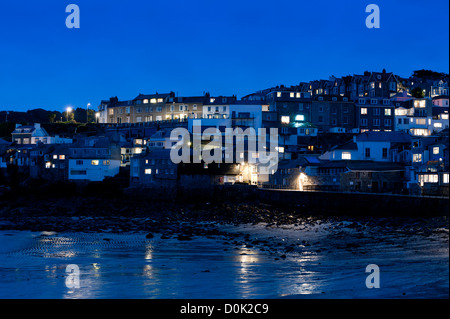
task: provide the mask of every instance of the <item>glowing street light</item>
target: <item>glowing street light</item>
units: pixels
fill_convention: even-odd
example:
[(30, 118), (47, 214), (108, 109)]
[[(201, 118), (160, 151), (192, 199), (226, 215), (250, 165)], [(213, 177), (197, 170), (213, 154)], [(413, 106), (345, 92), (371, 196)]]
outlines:
[(68, 122), (69, 120), (69, 114), (73, 111), (72, 107), (68, 106), (70, 107), (66, 107), (66, 118)]
[(91, 104), (89, 103), (87, 103), (86, 110), (86, 123), (90, 122), (88, 120), (88, 109)]

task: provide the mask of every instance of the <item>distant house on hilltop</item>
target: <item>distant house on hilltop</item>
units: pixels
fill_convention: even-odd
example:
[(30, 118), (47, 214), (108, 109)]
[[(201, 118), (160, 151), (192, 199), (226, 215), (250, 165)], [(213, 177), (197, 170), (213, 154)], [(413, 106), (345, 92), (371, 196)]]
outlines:
[(47, 132), (39, 123), (35, 123), (32, 127), (31, 125), (24, 126), (20, 124), (16, 124), (15, 130), (11, 133), (13, 143), (20, 145), (34, 145), (40, 142), (44, 144), (57, 144), (72, 143), (72, 139), (66, 138), (62, 138), (58, 136), (52, 137)]

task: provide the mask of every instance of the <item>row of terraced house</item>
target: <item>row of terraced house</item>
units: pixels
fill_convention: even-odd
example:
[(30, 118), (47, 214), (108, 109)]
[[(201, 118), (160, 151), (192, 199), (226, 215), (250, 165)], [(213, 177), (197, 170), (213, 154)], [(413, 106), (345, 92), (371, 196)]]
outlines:
[[(1, 166), (4, 171), (10, 165), (15, 165), (28, 172), (32, 178), (75, 181), (100, 181), (116, 176), (123, 170), (129, 174), (129, 187), (157, 189), (163, 193), (168, 189), (189, 190), (217, 185), (249, 184), (259, 187), (296, 189), (302, 191), (325, 191), (395, 193), (422, 195), (448, 195), (448, 78), (421, 79), (417, 78), (406, 79), (384, 71), (302, 83), (291, 87), (279, 86), (254, 92), (239, 99), (235, 96), (213, 96), (208, 93), (201, 96), (178, 96), (174, 93), (139, 94), (131, 100), (119, 100), (116, 96), (100, 102), (96, 115), (97, 121), (104, 131), (100, 136), (72, 136), (73, 140), (50, 136), (38, 125), (17, 127), (12, 134), (10, 143), (0, 143)], [(215, 128), (222, 133), (228, 128), (274, 128), (278, 130), (277, 140), (278, 166), (269, 174), (264, 174), (259, 152), (233, 153), (233, 163), (173, 163), (169, 151), (179, 141), (171, 137), (172, 130), (178, 127), (185, 128), (191, 135), (198, 126), (201, 132), (209, 128)], [(416, 88), (420, 88), (423, 97), (413, 97), (411, 93)], [(25, 136), (21, 131), (32, 131), (33, 135)]]

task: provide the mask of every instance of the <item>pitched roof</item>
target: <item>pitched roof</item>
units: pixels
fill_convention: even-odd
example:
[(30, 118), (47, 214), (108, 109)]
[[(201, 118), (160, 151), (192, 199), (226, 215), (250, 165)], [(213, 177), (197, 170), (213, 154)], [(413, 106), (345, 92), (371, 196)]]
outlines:
[(411, 141), (411, 137), (407, 133), (399, 131), (369, 131), (360, 134), (356, 136), (356, 141), (382, 141), (397, 142), (410, 143)]
[(325, 161), (320, 164), (319, 167), (324, 168), (347, 168), (348, 170), (355, 171), (404, 171), (405, 169), (403, 166), (396, 163), (386, 162), (379, 162), (360, 160), (361, 161), (355, 160), (344, 160), (342, 161)]
[(352, 140), (340, 145), (336, 146), (331, 149), (333, 150), (357, 150), (357, 144)]
[(161, 94), (158, 93), (154, 94), (140, 94), (135, 98), (133, 100), (147, 99), (156, 98), (165, 98), (171, 95), (173, 95), (173, 93), (163, 93)]

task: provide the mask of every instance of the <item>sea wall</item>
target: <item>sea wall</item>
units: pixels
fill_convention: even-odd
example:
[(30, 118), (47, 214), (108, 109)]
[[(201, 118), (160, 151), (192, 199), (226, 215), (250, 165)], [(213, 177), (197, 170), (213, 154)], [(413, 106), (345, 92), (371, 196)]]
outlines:
[(281, 190), (263, 189), (248, 185), (219, 185), (206, 187), (200, 183), (192, 188), (163, 189), (163, 188), (129, 189), (126, 193), (132, 196), (151, 198), (158, 200), (168, 200), (182, 202), (212, 202), (227, 201), (236, 202), (255, 201), (282, 207), (298, 207), (299, 211), (327, 215), (387, 216), (402, 216), (406, 217), (415, 216), (436, 216), (449, 215), (449, 197), (424, 197), (386, 194), (329, 192), (321, 191), (308, 191), (304, 192), (293, 190)]
[(272, 204), (295, 206), (299, 206), (305, 209), (324, 214), (341, 215), (383, 216), (436, 216), (449, 215), (449, 199), (441, 197), (420, 197), (399, 195), (383, 194), (357, 193), (321, 192), (303, 192), (287, 190), (276, 190), (258, 189), (258, 196), (261, 201)]

